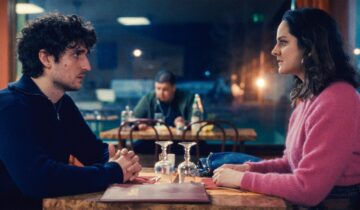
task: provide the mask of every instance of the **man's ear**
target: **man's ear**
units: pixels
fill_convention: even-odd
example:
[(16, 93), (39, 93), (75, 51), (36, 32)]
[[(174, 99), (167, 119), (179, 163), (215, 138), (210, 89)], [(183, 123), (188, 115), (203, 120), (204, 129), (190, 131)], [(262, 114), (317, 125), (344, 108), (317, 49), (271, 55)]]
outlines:
[(41, 49), (38, 54), (39, 59), (42, 64), (43, 64), (45, 68), (50, 68), (52, 63), (51, 60), (52, 62), (52, 56), (47, 52), (45, 51), (47, 50)]

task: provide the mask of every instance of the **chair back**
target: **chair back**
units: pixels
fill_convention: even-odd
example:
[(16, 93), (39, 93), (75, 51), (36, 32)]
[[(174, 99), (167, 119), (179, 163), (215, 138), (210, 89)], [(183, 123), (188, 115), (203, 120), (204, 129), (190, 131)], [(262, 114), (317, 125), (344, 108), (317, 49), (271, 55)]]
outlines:
[[(153, 119), (143, 118), (140, 118), (136, 119), (131, 119), (122, 123), (119, 128), (118, 133), (118, 142), (119, 148), (122, 148), (126, 146), (124, 141), (126, 140), (122, 139), (121, 132), (124, 128), (130, 127), (129, 134), (130, 146), (132, 150), (133, 148), (133, 132), (137, 130), (140, 124), (145, 124), (153, 130), (155, 134), (155, 141), (159, 141), (161, 140), (159, 136), (158, 130), (154, 127), (159, 124), (165, 127), (168, 132), (170, 137), (170, 141), (173, 141), (173, 135), (171, 129), (167, 126), (165, 122), (159, 120)], [(155, 144), (155, 158), (157, 158), (158, 152), (158, 148)]]
[(190, 123), (186, 125), (181, 139), (185, 139), (187, 131), (191, 130), (191, 126), (196, 124), (200, 124), (199, 130), (196, 133), (196, 135), (195, 140), (197, 144), (196, 147), (196, 155), (198, 160), (200, 156), (200, 149), (198, 145), (198, 143), (200, 140), (200, 134), (204, 127), (208, 126), (209, 125), (213, 125), (220, 130), (222, 134), (222, 138), (221, 151), (223, 152), (225, 151), (226, 139), (227, 139), (226, 132), (223, 126), (227, 125), (231, 128), (232, 128), (235, 133), (235, 139), (233, 139), (233, 146), (232, 151), (236, 151), (237, 145), (239, 141), (239, 134), (237, 129), (235, 125), (232, 123), (228, 121), (218, 120), (200, 120), (202, 121), (198, 121)]

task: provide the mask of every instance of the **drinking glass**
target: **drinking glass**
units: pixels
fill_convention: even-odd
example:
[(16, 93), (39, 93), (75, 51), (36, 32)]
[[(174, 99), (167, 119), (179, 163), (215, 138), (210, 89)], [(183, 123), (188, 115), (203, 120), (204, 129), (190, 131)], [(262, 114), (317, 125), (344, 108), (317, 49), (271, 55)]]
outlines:
[(164, 115), (162, 113), (158, 112), (159, 113), (154, 113), (154, 118), (155, 120), (164, 121)]
[[(164, 122), (164, 115), (161, 113), (154, 113), (154, 119), (160, 121)], [(161, 132), (161, 125), (162, 124), (158, 123), (155, 125), (155, 129), (159, 132)]]
[(168, 160), (167, 151), (167, 147), (173, 143), (172, 141), (156, 141), (155, 143), (161, 146), (162, 151), (161, 158), (158, 162), (155, 163), (154, 168), (155, 173), (162, 181), (163, 182), (167, 182), (171, 183), (172, 181), (172, 165), (171, 161)]
[(182, 142), (178, 144), (182, 145), (184, 148), (184, 155), (185, 161), (184, 161), (178, 165), (179, 184), (180, 183), (190, 182), (195, 180), (195, 176), (199, 175), (198, 174), (196, 165), (192, 162), (190, 160), (190, 150), (192, 146), (196, 144), (196, 142)]

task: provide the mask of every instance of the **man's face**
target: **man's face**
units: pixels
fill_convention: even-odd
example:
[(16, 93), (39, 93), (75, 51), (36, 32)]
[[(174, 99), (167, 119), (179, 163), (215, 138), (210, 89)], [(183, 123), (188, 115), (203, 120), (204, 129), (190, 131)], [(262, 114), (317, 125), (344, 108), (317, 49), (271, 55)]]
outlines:
[(82, 84), (84, 78), (86, 73), (87, 73), (91, 70), (91, 66), (88, 57), (88, 50), (83, 46), (80, 45), (73, 48), (67, 48), (63, 54), (60, 57), (58, 62), (54, 62), (51, 69), (49, 73), (54, 86), (64, 91), (69, 91), (78, 90), (81, 88)]
[(176, 87), (176, 86), (166, 82), (167, 83), (161, 83), (155, 82), (155, 88), (156, 98), (158, 99), (162, 102), (169, 103), (173, 98), (175, 93)]

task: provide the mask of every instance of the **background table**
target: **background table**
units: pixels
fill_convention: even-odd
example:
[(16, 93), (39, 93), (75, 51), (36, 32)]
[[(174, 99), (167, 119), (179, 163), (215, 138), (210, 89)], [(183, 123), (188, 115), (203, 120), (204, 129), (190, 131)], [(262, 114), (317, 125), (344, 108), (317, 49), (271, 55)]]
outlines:
[[(154, 140), (158, 140), (155, 132), (151, 127), (145, 130), (132, 131), (132, 137), (131, 137), (129, 129), (125, 130), (121, 130), (120, 140), (119, 137), (119, 128), (115, 128), (110, 130), (106, 131), (100, 133), (100, 138), (105, 139), (114, 139), (123, 141), (124, 142), (119, 142), (122, 148), (125, 144), (125, 140), (128, 139)], [(232, 151), (238, 150), (245, 153), (244, 146), (244, 141), (256, 141), (257, 134), (254, 129), (248, 128), (236, 128), (239, 135), (237, 140), (236, 137), (236, 133), (234, 129), (224, 129), (226, 137), (221, 146), (221, 151), (225, 151), (225, 142), (229, 140), (233, 142)], [(220, 131), (201, 131), (197, 139), (196, 134), (190, 131), (187, 131), (185, 137), (183, 135), (183, 131), (179, 131), (174, 128), (170, 128), (172, 135), (172, 139), (175, 141), (193, 141), (197, 140), (202, 141), (218, 141), (223, 139), (223, 133)], [(171, 136), (168, 130), (165, 128), (163, 129), (158, 129), (158, 139), (161, 140), (171, 140)], [(199, 159), (200, 152), (197, 144), (196, 151), (197, 159)], [(155, 152), (155, 157), (157, 157), (157, 149)]]
[[(239, 136), (236, 140), (236, 133), (234, 129), (224, 129), (226, 136), (225, 141), (231, 140), (233, 144), (232, 152), (238, 150), (244, 153), (244, 141), (256, 141), (257, 134), (254, 129), (248, 128), (237, 128)], [(156, 140), (157, 138), (155, 131), (151, 128), (144, 130), (132, 131), (132, 138), (129, 130), (121, 130), (120, 140), (132, 139), (151, 140)], [(196, 134), (191, 132), (192, 131), (187, 131), (185, 137), (183, 135), (183, 131), (179, 131), (174, 128), (170, 128), (172, 135), (172, 139), (175, 141), (193, 141), (197, 140), (197, 138)], [(199, 133), (198, 141), (218, 141), (223, 139), (223, 133), (220, 131), (203, 131)], [(119, 139), (119, 128), (115, 128), (110, 130), (106, 131), (100, 133), (100, 138), (105, 139)], [(163, 129), (158, 129), (158, 140), (171, 140), (171, 136), (168, 130), (165, 128)], [(221, 151), (225, 151), (225, 142), (222, 142)], [(200, 155), (199, 147), (197, 146), (197, 157), (199, 160), (199, 153)], [(125, 146), (125, 142), (121, 142), (121, 147)], [(155, 152), (155, 156), (157, 156), (157, 149)]]
[[(239, 136), (239, 142), (248, 141), (255, 141), (257, 136), (256, 130), (249, 128), (238, 128)], [(133, 131), (133, 138), (135, 139), (150, 140), (154, 140), (156, 137), (155, 132), (151, 129), (147, 129), (142, 131)], [(218, 131), (210, 131), (206, 132), (201, 132), (199, 136), (199, 140), (218, 140), (222, 139), (222, 132)], [(115, 128), (110, 130), (101, 132), (100, 134), (100, 138), (105, 139), (118, 139), (118, 134), (119, 128)], [(158, 132), (160, 140), (169, 140), (170, 136), (169, 132), (165, 129), (162, 129)], [(235, 132), (231, 129), (225, 129), (225, 132), (228, 140), (235, 140), (236, 136)], [(182, 140), (182, 133), (178, 131), (174, 128), (170, 128), (172, 132), (174, 140)], [(192, 141), (196, 139), (196, 135), (190, 131), (186, 132), (185, 140)], [(127, 130), (123, 130), (121, 133), (121, 139), (130, 139), (130, 132)]]

